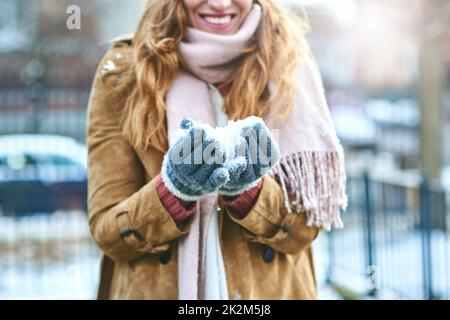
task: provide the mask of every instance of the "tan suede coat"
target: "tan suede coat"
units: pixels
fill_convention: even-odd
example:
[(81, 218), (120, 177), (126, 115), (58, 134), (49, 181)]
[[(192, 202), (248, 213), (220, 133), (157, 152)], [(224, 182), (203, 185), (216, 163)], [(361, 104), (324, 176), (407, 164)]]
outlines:
[[(114, 84), (114, 74), (127, 59), (131, 59), (131, 40), (124, 38), (115, 40), (112, 47), (101, 61), (95, 77), (88, 109), (88, 121), (87, 138), (89, 153), (88, 209), (91, 234), (103, 253), (98, 299), (177, 299), (177, 240), (189, 233), (190, 219), (180, 230), (161, 203), (155, 188), (155, 178), (160, 172), (164, 154), (151, 147), (145, 152), (135, 150), (122, 132), (119, 122), (119, 114), (125, 103), (124, 99), (112, 98), (109, 94)], [(280, 186), (272, 177), (266, 176), (259, 196), (254, 207), (245, 219), (239, 220), (220, 202), (220, 220), (221, 243), (227, 278), (230, 299), (316, 299), (316, 284), (312, 258), (311, 243), (318, 235), (319, 229), (305, 226), (305, 213), (298, 212), (288, 215), (283, 204), (283, 194)]]

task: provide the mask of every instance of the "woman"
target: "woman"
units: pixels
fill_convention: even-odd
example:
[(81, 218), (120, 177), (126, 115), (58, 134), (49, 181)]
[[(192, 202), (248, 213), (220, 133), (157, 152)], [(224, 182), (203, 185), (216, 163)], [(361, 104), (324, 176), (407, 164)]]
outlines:
[[(94, 81), (88, 112), (89, 184), (89, 223), (93, 237), (103, 252), (99, 293), (101, 299), (315, 299), (317, 291), (310, 245), (321, 229), (342, 226), (338, 211), (346, 206), (345, 181), (342, 150), (331, 123), (318, 71), (298, 24), (273, 0), (170, 0), (166, 1), (149, 1), (134, 36), (116, 40), (101, 62)], [(217, 147), (224, 162), (175, 164), (176, 146), (186, 145), (192, 154), (198, 147), (202, 153), (210, 146)], [(259, 156), (249, 160), (261, 142), (270, 146), (264, 156), (275, 155), (264, 167)], [(227, 120), (237, 120), (239, 138), (231, 141), (227, 131)], [(245, 133), (251, 131), (259, 133), (253, 150)], [(213, 135), (202, 125), (225, 130)], [(233, 147), (225, 150), (221, 145), (229, 143)], [(237, 149), (243, 150), (243, 157), (238, 157)]]

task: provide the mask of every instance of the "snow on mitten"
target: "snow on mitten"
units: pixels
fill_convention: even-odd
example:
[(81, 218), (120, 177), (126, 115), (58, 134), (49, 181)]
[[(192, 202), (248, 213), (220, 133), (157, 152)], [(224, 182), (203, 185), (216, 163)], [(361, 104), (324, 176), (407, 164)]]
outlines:
[(214, 138), (214, 130), (210, 127), (206, 125), (195, 125), (189, 118), (184, 118), (181, 123), (176, 142), (168, 151), (164, 158), (162, 169), (162, 178), (167, 188), (176, 196), (181, 199), (188, 201), (196, 201), (205, 195), (216, 191), (229, 180), (229, 175), (228, 170), (224, 168), (226, 157), (224, 148), (218, 140)]
[(229, 172), (230, 179), (227, 183), (219, 188), (219, 193), (224, 195), (235, 196), (240, 194), (256, 186), (261, 177), (268, 173), (279, 160), (280, 154), (278, 145), (262, 119), (254, 116), (235, 122), (230, 122), (226, 130), (230, 131), (226, 137), (231, 137), (232, 142), (238, 131), (239, 135), (233, 142), (234, 150), (230, 153), (228, 150), (228, 159), (224, 166)]

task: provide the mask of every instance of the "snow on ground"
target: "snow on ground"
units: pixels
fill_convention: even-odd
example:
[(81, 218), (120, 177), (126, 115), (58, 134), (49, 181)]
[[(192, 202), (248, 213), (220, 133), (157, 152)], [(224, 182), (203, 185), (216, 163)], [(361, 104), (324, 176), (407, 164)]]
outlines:
[(317, 279), (318, 287), (318, 300), (340, 300), (342, 299), (332, 288), (327, 285), (326, 280), (326, 274), (329, 258), (328, 260), (327, 243), (327, 236), (325, 233), (321, 233), (317, 239), (313, 243), (313, 251), (315, 271)]
[(83, 212), (57, 212), (51, 215), (46, 214), (29, 216), (18, 218), (0, 216), (0, 243), (11, 243), (23, 241), (53, 242), (57, 240), (72, 240), (89, 239), (90, 235), (86, 217)]
[(0, 217), (0, 299), (94, 299), (97, 287), (99, 262), (99, 252), (90, 238), (88, 226), (85, 215), (79, 213), (35, 216), (17, 219)]
[(99, 264), (97, 257), (89, 256), (79, 260), (62, 263), (52, 263), (40, 265), (33, 264), (23, 265), (19, 267), (0, 267), (0, 300), (14, 299), (27, 300), (41, 299), (44, 300), (51, 299), (64, 300), (68, 299), (73, 300), (84, 300), (95, 299), (98, 277), (97, 271)]

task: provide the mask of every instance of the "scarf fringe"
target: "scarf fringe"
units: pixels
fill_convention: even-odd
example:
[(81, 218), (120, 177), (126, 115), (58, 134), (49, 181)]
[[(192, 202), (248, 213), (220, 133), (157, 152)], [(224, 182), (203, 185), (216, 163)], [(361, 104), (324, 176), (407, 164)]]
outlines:
[(343, 228), (343, 223), (340, 216), (340, 210), (346, 210), (348, 201), (346, 191), (346, 177), (344, 165), (344, 156), (343, 151), (303, 151), (292, 155), (282, 157), (275, 167), (271, 170), (270, 175), (279, 181), (283, 191), (285, 201), (285, 205), (289, 213), (293, 211), (306, 213), (308, 226), (323, 228), (329, 231), (333, 228)]

